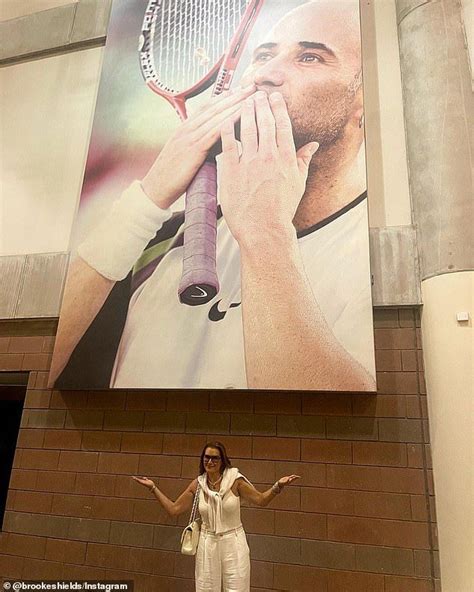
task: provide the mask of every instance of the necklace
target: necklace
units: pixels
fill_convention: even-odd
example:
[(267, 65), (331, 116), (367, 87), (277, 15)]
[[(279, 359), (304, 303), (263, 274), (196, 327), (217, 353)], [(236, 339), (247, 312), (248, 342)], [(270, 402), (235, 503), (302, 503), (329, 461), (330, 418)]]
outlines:
[(222, 479), (222, 475), (214, 482), (212, 482), (208, 475), (208, 481), (211, 487), (211, 488), (215, 489), (217, 485)]

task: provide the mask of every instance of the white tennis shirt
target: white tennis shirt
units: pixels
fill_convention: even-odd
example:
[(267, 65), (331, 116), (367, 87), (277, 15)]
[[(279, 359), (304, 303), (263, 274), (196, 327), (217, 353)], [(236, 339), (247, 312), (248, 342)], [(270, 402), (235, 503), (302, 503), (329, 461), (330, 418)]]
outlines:
[[(110, 386), (114, 388), (247, 388), (245, 364), (241, 305), (240, 255), (237, 243), (222, 219), (218, 228), (217, 251), (217, 267), (221, 286), (219, 294), (210, 302), (204, 305), (191, 307), (180, 303), (176, 294), (182, 268), (182, 246), (168, 252), (150, 277), (132, 296), (124, 329), (116, 357)], [(329, 326), (341, 345), (375, 378), (367, 209), (367, 200), (365, 199), (330, 222), (298, 239), (304, 267), (315, 297)]]

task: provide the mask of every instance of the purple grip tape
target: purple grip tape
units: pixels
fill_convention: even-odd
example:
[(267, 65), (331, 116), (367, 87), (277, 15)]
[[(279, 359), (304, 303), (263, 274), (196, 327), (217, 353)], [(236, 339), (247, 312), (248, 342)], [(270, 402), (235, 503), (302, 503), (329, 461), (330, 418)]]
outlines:
[(204, 304), (210, 301), (219, 291), (219, 284), (216, 269), (216, 239), (217, 217), (217, 171), (215, 163), (206, 162), (197, 173), (189, 187), (186, 195), (185, 216), (184, 241), (183, 271), (178, 290), (180, 302), (193, 306)]

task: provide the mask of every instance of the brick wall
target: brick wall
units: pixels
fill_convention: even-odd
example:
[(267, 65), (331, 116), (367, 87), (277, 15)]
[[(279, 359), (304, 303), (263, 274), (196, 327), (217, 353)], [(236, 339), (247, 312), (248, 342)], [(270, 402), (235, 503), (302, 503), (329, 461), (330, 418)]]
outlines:
[(55, 322), (11, 322), (0, 324), (0, 370), (31, 370), (0, 545), (0, 575), (11, 578), (85, 578), (134, 579), (137, 592), (192, 592), (193, 560), (177, 553), (179, 535), (187, 517), (168, 518), (150, 494), (129, 478), (132, 473), (150, 475), (169, 496), (175, 497), (197, 473), (197, 456), (207, 439), (222, 439), (235, 463), (260, 489), (269, 487), (279, 476), (295, 472), (303, 476), (296, 486), (289, 487), (266, 509), (244, 507), (242, 513), (251, 548), (253, 591), (334, 592), (432, 592), (439, 589), (435, 517), (425, 393), (418, 322), (415, 310), (375, 310), (375, 330), (379, 395), (363, 395), (300, 393), (119, 391), (115, 392), (60, 392), (45, 389), (55, 330)]

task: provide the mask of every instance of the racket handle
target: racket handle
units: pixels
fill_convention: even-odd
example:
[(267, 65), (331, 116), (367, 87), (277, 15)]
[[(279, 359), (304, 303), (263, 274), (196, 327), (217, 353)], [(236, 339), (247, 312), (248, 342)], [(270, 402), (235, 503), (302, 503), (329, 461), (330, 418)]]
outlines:
[(219, 284), (216, 269), (217, 198), (217, 171), (215, 161), (211, 162), (205, 162), (196, 175), (190, 185), (186, 194), (184, 239), (183, 271), (177, 294), (181, 303), (193, 306), (204, 304), (210, 301), (219, 292)]

